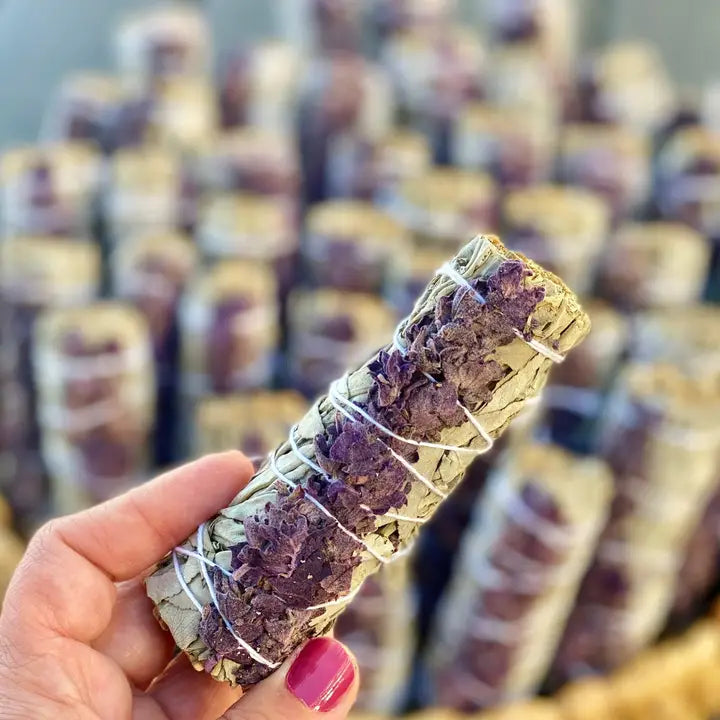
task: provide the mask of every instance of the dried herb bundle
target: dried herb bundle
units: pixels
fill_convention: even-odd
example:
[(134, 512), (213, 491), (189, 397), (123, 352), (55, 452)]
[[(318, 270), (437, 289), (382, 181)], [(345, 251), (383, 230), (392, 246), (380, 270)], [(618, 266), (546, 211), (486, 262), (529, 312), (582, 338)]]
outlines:
[(468, 711), (527, 696), (536, 692), (551, 662), (585, 570), (592, 559), (598, 536), (603, 528), (612, 495), (612, 477), (607, 467), (598, 459), (573, 456), (554, 445), (527, 445), (516, 450), (493, 472), (482, 498), (476, 505), (474, 521), (464, 537), (460, 558), (439, 612), (428, 657), (434, 685), (435, 700), (441, 705)]
[(720, 410), (720, 383), (687, 375), (671, 365), (632, 363), (624, 370), (604, 415), (602, 452), (614, 474), (615, 495), (606, 527), (600, 537), (596, 555), (582, 583), (554, 665), (553, 682), (561, 682), (592, 670), (604, 672), (621, 664), (651, 642), (661, 632), (673, 604), (679, 575), (685, 549), (717, 487), (717, 462), (720, 438), (717, 420)]
[(452, 263), (443, 266), (395, 334), (394, 343), (332, 385), (327, 396), (320, 398), (240, 494), (163, 562), (146, 582), (159, 616), (198, 669), (205, 669), (218, 679), (249, 686), (265, 677), (306, 638), (324, 634), (367, 575), (406, 551), (421, 525), (460, 480), (471, 459), (488, 448), (545, 382), (550, 366), (585, 337), (590, 323), (574, 296), (555, 276), (508, 250), (494, 237), (480, 236), (466, 245)]

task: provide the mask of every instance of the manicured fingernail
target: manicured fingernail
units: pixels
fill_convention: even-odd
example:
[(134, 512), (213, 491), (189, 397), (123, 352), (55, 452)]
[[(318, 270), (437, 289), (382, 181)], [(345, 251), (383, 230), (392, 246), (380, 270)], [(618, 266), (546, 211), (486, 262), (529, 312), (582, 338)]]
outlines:
[(330, 638), (318, 638), (311, 640), (305, 645), (292, 664), (286, 678), (286, 684), (291, 693), (310, 709), (322, 712), (327, 712), (335, 708), (353, 684), (355, 673), (354, 664), (342, 644)]

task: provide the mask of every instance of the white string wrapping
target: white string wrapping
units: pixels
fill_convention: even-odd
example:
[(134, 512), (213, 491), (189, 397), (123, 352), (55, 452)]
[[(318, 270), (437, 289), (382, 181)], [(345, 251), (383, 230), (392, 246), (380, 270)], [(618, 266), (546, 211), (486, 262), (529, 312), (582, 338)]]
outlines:
[[(458, 405), (462, 410), (468, 420), (486, 442), (486, 447), (482, 450), (415, 441), (399, 436), (366, 413), (362, 408), (345, 396), (337, 392), (337, 381), (331, 384), (328, 397), (333, 407), (351, 421), (357, 421), (342, 405), (348, 406), (354, 411), (377, 427), (387, 435), (405, 443), (420, 447), (424, 446), (459, 452), (470, 452), (477, 454), (489, 451), (494, 446), (494, 440), (467, 408), (457, 401)], [(295, 431), (297, 426), (293, 426), (289, 433), (289, 443), (293, 452), (299, 460), (324, 477), (328, 478), (327, 473), (315, 462), (300, 450), (295, 439)], [(392, 455), (398, 461), (430, 490), (442, 498), (448, 495), (440, 490), (427, 478), (421, 474), (406, 460), (391, 448), (389, 448)], [(395, 513), (385, 513), (386, 517), (408, 522), (423, 523), (428, 519), (410, 517)], [(397, 327), (393, 339), (394, 344), (403, 355), (407, 352), (398, 339), (401, 326)], [(322, 506), (323, 512), (334, 519), (340, 528), (352, 537), (357, 537), (341, 525), (327, 509)], [(288, 479), (278, 472), (272, 455), (271, 466), (276, 475), (287, 483)], [(461, 280), (458, 284), (467, 286), (476, 295), (481, 298), (461, 276), (457, 275)], [(540, 351), (547, 356), (553, 352), (541, 344)], [(432, 382), (437, 382), (434, 378), (426, 373), (422, 373)], [(562, 360), (562, 355), (554, 354)], [(525, 338), (517, 331), (519, 337)], [(338, 599), (340, 603), (344, 599)], [(367, 548), (366, 544), (361, 542)]]
[(200, 614), (202, 617), (203, 611), (203, 607), (189, 587), (184, 578), (177, 556), (177, 547), (172, 553), (173, 564), (177, 578), (183, 590), (192, 603)]
[(148, 355), (145, 347), (141, 343), (123, 348), (118, 353), (101, 353), (91, 356), (83, 356), (79, 357), (53, 351), (43, 358), (44, 363), (51, 362), (56, 374), (66, 380), (86, 380), (92, 378), (114, 377), (133, 370), (146, 368), (148, 361)]
[(39, 410), (39, 418), (42, 426), (59, 432), (80, 433), (111, 424), (123, 418), (129, 413), (143, 409), (144, 405), (141, 398), (135, 398), (135, 403), (126, 405), (120, 404), (114, 397), (83, 407), (71, 408), (60, 405), (44, 405)]
[(210, 566), (221, 571), (225, 575), (230, 578), (233, 578), (233, 574), (218, 564), (210, 560), (203, 555), (200, 554), (182, 547), (176, 547), (174, 552), (193, 558)]
[[(288, 436), (288, 441), (294, 454), (306, 465), (328, 480), (332, 479), (321, 467), (310, 458), (305, 455), (300, 449), (295, 438), (295, 432), (297, 429), (297, 425), (293, 425), (290, 430)], [(391, 512), (387, 512), (383, 515), (392, 519), (421, 524), (425, 523), (430, 518), (417, 518), (403, 515)], [(361, 505), (361, 508), (367, 511), (372, 512), (371, 508), (366, 505)]]

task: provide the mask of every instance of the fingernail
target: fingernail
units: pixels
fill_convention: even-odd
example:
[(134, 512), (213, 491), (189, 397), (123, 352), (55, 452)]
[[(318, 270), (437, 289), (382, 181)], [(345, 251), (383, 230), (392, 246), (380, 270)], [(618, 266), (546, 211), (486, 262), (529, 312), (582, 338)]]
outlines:
[(355, 673), (354, 664), (342, 644), (330, 638), (318, 638), (311, 640), (305, 645), (292, 664), (286, 678), (286, 684), (291, 693), (307, 707), (316, 711), (327, 712), (335, 708), (353, 684)]

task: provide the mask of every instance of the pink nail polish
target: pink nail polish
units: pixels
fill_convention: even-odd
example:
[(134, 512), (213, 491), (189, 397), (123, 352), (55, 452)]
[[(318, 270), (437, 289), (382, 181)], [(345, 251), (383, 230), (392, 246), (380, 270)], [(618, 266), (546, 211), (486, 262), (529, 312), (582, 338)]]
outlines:
[(310, 709), (322, 712), (327, 712), (335, 708), (352, 685), (355, 677), (355, 668), (343, 645), (330, 638), (318, 638), (311, 640), (305, 645), (292, 664), (286, 678), (286, 684), (291, 693)]

